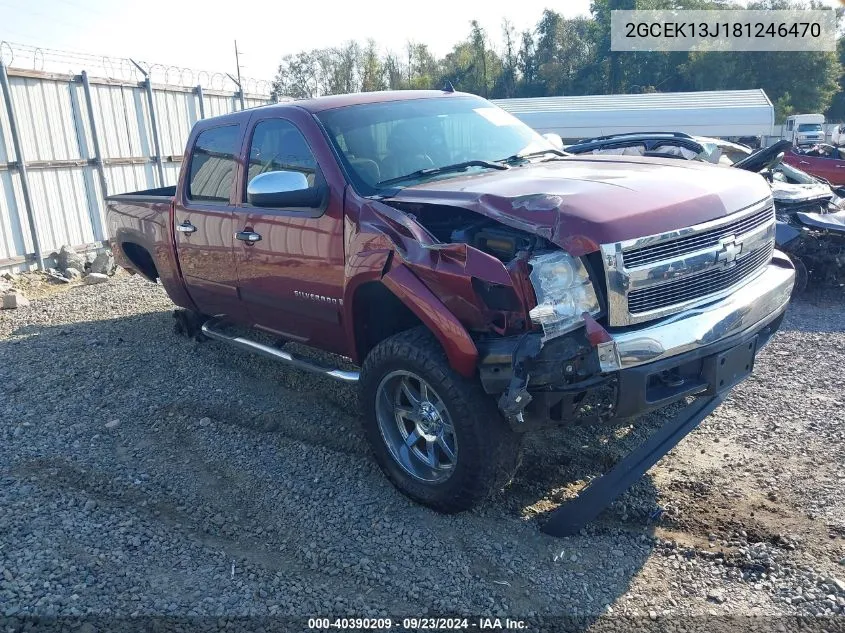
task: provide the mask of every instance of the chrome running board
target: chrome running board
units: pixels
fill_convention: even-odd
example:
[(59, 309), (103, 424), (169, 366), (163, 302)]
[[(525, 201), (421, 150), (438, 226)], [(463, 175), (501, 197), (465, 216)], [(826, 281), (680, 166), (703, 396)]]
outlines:
[(294, 356), (287, 352), (241, 336), (227, 334), (220, 327), (226, 325), (224, 321), (218, 318), (213, 318), (203, 323), (201, 329), (202, 333), (209, 338), (225, 342), (244, 350), (276, 360), (301, 370), (326, 376), (345, 383), (356, 383), (359, 379), (359, 372), (327, 368)]

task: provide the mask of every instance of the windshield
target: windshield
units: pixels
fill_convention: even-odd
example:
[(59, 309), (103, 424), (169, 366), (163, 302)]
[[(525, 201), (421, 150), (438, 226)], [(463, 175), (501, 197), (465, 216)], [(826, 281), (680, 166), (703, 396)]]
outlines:
[[(396, 184), (382, 184), (422, 170), (431, 170), (469, 161), (498, 161), (516, 154), (555, 149), (546, 139), (511, 115), (481, 98), (469, 96), (465, 97), (419, 99), (356, 105), (320, 112), (316, 114), (345, 165), (357, 189), (368, 196), (385, 188), (394, 188)], [(408, 180), (407, 185), (423, 179), (455, 177), (463, 171), (438, 174), (422, 174)], [(482, 165), (467, 166), (464, 171), (477, 171), (489, 168)]]
[(822, 125), (818, 123), (808, 123), (804, 124), (800, 124), (798, 127), (798, 132), (818, 132), (822, 131)]

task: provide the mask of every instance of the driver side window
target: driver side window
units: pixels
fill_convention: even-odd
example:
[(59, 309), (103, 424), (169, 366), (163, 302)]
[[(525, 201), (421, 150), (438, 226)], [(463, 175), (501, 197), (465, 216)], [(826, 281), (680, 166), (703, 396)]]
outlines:
[[(317, 170), (317, 163), (302, 133), (291, 122), (281, 119), (268, 119), (259, 122), (254, 129), (248, 159), (248, 169), (247, 186), (258, 175), (274, 171), (289, 171), (300, 172), (305, 176), (309, 187), (314, 187)], [(247, 202), (246, 189), (243, 193), (243, 200)]]

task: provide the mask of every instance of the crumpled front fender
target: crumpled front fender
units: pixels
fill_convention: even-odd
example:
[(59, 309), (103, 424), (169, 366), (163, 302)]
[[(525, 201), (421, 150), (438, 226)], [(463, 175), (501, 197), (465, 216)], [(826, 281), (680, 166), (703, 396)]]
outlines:
[(385, 274), (381, 281), (425, 324), (438, 340), (443, 348), (452, 368), (463, 376), (471, 377), (475, 374), (478, 352), (474, 342), (460, 322), (430, 290), (404, 265), (397, 265)]

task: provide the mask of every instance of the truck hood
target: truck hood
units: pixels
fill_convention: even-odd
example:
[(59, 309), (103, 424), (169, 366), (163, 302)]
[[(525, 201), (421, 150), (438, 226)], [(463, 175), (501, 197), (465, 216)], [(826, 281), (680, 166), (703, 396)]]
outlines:
[(405, 187), (384, 200), (390, 202), (461, 207), (489, 217), (514, 228), (541, 235), (577, 256), (596, 250), (600, 244), (626, 240), (679, 229), (728, 215), (770, 196), (768, 183), (759, 175), (692, 161), (622, 156), (575, 156), (553, 161), (530, 164), (505, 171), (492, 171), (458, 176)]

